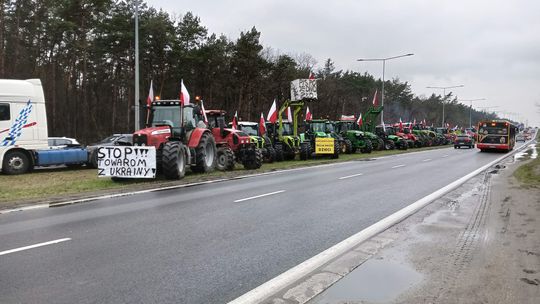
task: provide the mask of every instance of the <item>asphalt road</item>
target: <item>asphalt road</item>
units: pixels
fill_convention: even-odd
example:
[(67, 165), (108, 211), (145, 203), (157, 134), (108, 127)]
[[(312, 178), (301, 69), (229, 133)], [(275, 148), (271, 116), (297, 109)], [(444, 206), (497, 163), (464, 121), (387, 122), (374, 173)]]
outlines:
[[(243, 179), (105, 200), (62, 207), (4, 214), (0, 216), (0, 303), (223, 303), (231, 300), (415, 201), (499, 157), (501, 153), (481, 153), (476, 150), (448, 148), (388, 157), (369, 161), (359, 161), (302, 169)], [(57, 243), (20, 251), (5, 253), (9, 250), (65, 238), (70, 239)]]

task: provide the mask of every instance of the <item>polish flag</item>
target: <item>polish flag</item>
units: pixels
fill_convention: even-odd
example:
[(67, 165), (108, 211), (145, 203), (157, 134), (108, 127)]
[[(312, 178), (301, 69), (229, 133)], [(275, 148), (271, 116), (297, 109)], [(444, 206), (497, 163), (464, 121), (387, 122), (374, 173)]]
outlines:
[(374, 95), (372, 103), (374, 107), (377, 107), (378, 103), (378, 100), (377, 95), (378, 91), (376, 90)]
[(293, 122), (292, 112), (290, 107), (288, 107), (287, 110), (287, 118), (288, 122), (292, 122), (291, 123)]
[(312, 80), (316, 79), (315, 78), (314, 74), (310, 71), (308, 79)]
[(233, 130), (237, 130), (238, 128), (238, 120), (237, 111), (236, 111), (232, 121), (232, 128)]
[(154, 99), (153, 84), (153, 80), (151, 80), (151, 82), (149, 92), (147, 99), (147, 106), (150, 107), (151, 107), (151, 103), (152, 103)]
[(267, 116), (267, 120), (271, 123), (275, 123), (277, 120), (277, 112), (276, 101), (274, 100), (270, 110)]
[(266, 132), (265, 120), (262, 111), (261, 113), (259, 125), (259, 130), (260, 136), (263, 136)]
[(401, 117), (399, 120), (399, 131), (402, 132), (403, 132), (403, 125)]
[(411, 126), (410, 125), (410, 130), (412, 133), (413, 128), (416, 124), (416, 120), (415, 118)]
[(356, 122), (359, 127), (361, 127), (363, 124), (362, 114), (360, 113), (358, 118)]
[(208, 120), (205, 110), (203, 100), (201, 100), (201, 107), (204, 119), (204, 122), (208, 124)]
[(181, 80), (181, 84), (180, 99), (182, 105), (189, 105), (190, 103), (190, 96), (183, 82), (183, 80)]
[(311, 121), (312, 119), (312, 115), (309, 109), (309, 107), (306, 107), (306, 113), (305, 120), (307, 121)]

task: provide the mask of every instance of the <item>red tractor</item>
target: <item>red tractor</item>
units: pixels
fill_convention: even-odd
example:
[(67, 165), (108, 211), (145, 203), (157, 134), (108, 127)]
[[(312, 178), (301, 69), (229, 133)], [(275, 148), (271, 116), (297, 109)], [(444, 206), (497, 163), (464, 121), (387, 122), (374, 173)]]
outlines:
[(257, 147), (255, 143), (251, 142), (250, 136), (241, 131), (230, 128), (226, 128), (225, 117), (225, 111), (221, 110), (207, 110), (206, 113), (208, 120), (209, 127), (216, 141), (217, 151), (217, 160), (216, 169), (224, 171), (229, 170), (233, 170), (236, 162), (242, 163), (245, 169), (251, 170), (260, 168), (263, 160), (262, 151)]
[(147, 128), (135, 132), (133, 136), (133, 144), (141, 146), (152, 146), (156, 147), (157, 168), (164, 174), (167, 179), (180, 179), (185, 175), (186, 167), (189, 166), (193, 172), (212, 172), (216, 165), (216, 146), (214, 137), (204, 122), (200, 108), (196, 105), (189, 105), (181, 106), (180, 100), (160, 100), (152, 103), (149, 123)]
[(418, 148), (422, 147), (422, 144), (417, 137), (411, 131), (410, 125), (411, 127), (413, 123), (402, 123), (403, 128), (401, 132), (399, 129), (399, 123), (395, 123), (394, 126), (396, 130), (396, 135), (401, 137), (405, 139), (407, 143), (409, 148), (414, 148), (414, 147)]

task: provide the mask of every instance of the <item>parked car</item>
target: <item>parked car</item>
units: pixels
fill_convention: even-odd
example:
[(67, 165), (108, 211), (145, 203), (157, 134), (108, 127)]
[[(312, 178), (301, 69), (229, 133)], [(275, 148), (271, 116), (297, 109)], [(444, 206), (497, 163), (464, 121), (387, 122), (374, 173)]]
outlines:
[(77, 140), (73, 138), (61, 137), (48, 137), (48, 145), (50, 149), (62, 149), (68, 147), (81, 147), (81, 145)]
[(461, 135), (457, 135), (454, 141), (454, 149), (461, 148), (461, 146), (466, 146), (469, 148), (474, 148), (475, 144), (474, 142), (474, 138), (470, 135), (466, 134), (459, 134)]
[(526, 138), (525, 140), (525, 135), (521, 133), (517, 134), (515, 139), (517, 143), (518, 142), (521, 141), (521, 142), (525, 142)]
[(87, 148), (89, 155), (89, 166), (93, 168), (97, 168), (97, 147), (102, 146), (106, 146), (129, 145), (133, 145), (133, 134), (114, 134), (100, 141), (87, 146)]

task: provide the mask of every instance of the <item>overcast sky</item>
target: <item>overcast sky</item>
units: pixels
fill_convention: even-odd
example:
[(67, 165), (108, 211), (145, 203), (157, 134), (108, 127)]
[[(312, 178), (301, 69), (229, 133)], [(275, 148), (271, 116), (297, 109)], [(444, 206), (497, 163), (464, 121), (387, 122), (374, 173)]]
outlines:
[(387, 61), (385, 79), (396, 78), (409, 82), (416, 95), (442, 94), (442, 90), (427, 89), (426, 86), (450, 86), (464, 84), (463, 88), (451, 89), (459, 99), (487, 99), (472, 103), (475, 108), (493, 106), (490, 110), (517, 113), (505, 115), (515, 119), (519, 117), (533, 125), (540, 126), (540, 109), (534, 105), (540, 101), (540, 1), (534, 0), (472, 0), (380, 0), (376, 1), (358, 0), (235, 0), (174, 0), (146, 0), (150, 6), (163, 9), (173, 15), (180, 16), (189, 11), (200, 17), (203, 24), (213, 33), (224, 34), (232, 39), (237, 39), (240, 32), (248, 30), (254, 25), (261, 33), (261, 44), (286, 53), (309, 53), (318, 61), (318, 67), (322, 66), (326, 58), (332, 58), (339, 69), (367, 72), (378, 78), (382, 76), (382, 62), (356, 62), (357, 58), (381, 58), (410, 53), (414, 56)]

